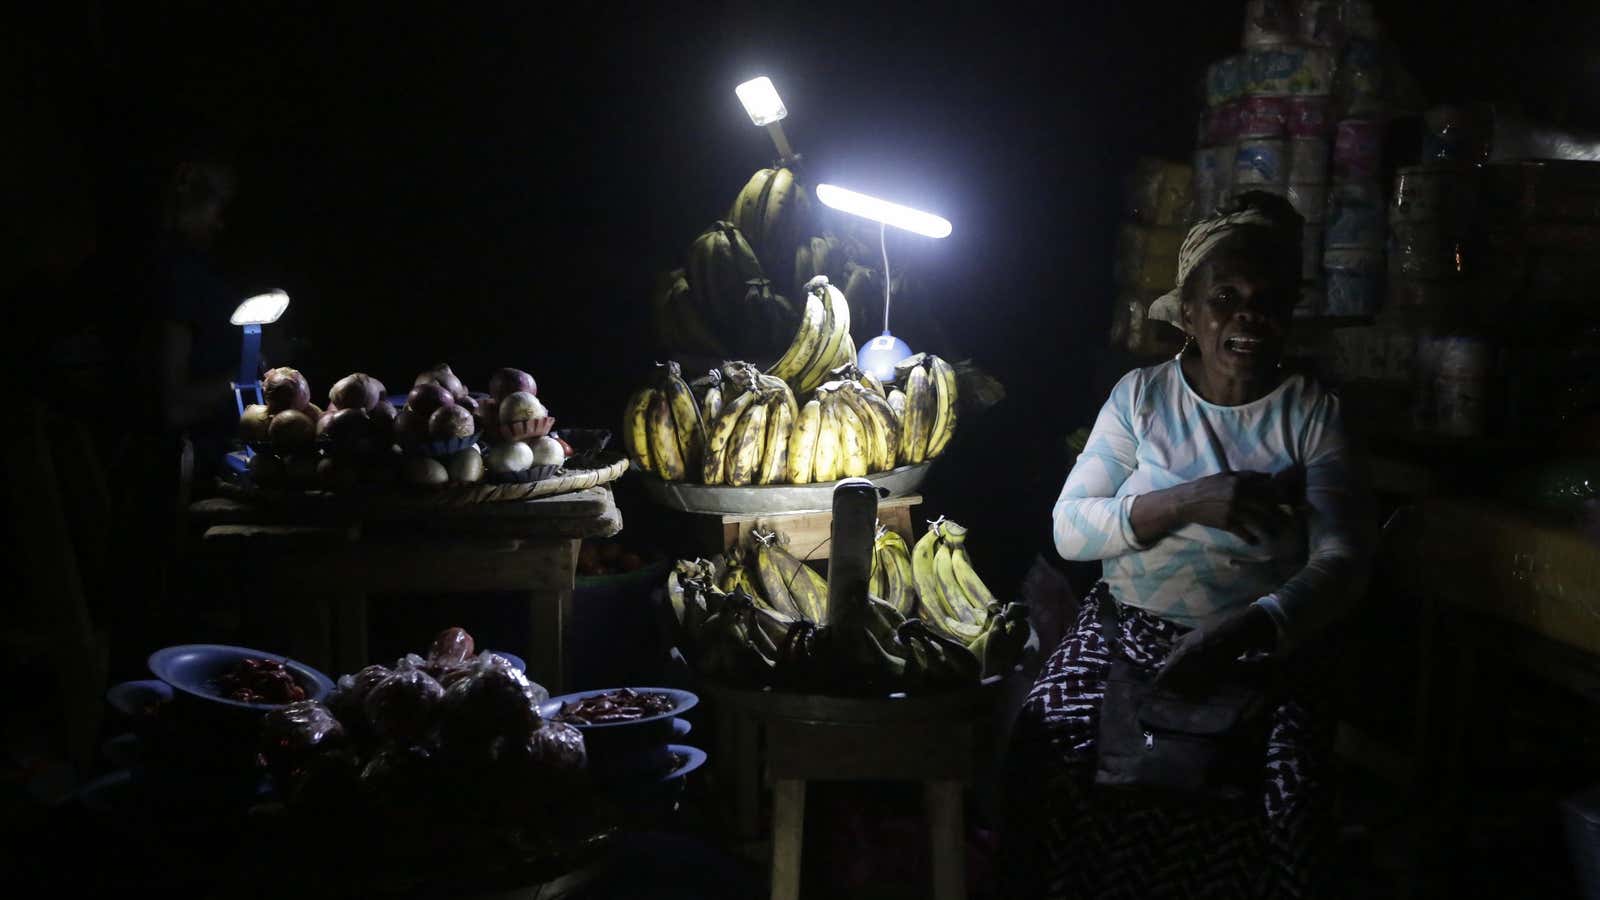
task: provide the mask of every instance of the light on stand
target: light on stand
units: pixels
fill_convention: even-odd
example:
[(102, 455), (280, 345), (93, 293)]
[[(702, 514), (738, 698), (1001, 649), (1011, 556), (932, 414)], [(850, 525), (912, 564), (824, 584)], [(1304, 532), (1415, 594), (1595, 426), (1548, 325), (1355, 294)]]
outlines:
[(787, 112), (770, 79), (766, 76), (760, 76), (736, 86), (735, 92), (754, 124), (767, 128), (782, 161), (786, 162), (797, 158), (788, 142), (779, 122), (786, 117)]
[(286, 310), (289, 304), (289, 296), (283, 290), (273, 290), (248, 298), (240, 303), (230, 318), (230, 323), (243, 327), (243, 342), (237, 380), (231, 382), (237, 408), (242, 416), (244, 407), (241, 391), (247, 389), (254, 390), (257, 405), (263, 402), (258, 373), (262, 325), (275, 323)]
[(883, 272), (885, 299), (883, 334), (863, 344), (858, 353), (858, 366), (880, 381), (887, 383), (896, 380), (895, 364), (912, 355), (910, 345), (891, 334), (889, 327), (890, 303), (890, 276), (886, 243), (886, 228), (890, 225), (932, 238), (946, 238), (953, 230), (951, 223), (942, 217), (828, 184), (820, 184), (817, 188), (818, 199), (829, 207), (880, 223), (880, 245), (884, 262)]

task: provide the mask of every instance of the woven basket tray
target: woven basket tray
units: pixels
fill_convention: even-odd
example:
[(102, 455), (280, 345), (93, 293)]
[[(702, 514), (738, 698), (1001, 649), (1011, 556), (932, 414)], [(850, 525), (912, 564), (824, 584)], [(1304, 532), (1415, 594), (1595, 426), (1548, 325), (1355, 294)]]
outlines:
[(347, 504), (375, 509), (390, 508), (449, 508), (481, 503), (528, 500), (588, 489), (614, 481), (628, 470), (628, 461), (623, 454), (602, 451), (586, 461), (571, 460), (565, 472), (557, 476), (527, 483), (488, 484), (450, 484), (430, 488), (400, 483), (383, 486), (363, 486), (352, 492), (338, 494), (320, 490), (298, 491), (260, 488), (247, 481), (219, 481), (219, 488), (225, 496), (249, 502), (275, 505), (316, 507), (320, 509)]

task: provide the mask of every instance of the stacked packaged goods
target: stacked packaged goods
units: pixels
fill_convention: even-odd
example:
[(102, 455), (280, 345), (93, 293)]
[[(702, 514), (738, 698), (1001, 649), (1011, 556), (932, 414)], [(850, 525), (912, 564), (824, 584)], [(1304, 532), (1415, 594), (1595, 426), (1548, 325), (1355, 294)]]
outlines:
[(1124, 221), (1120, 228), (1114, 275), (1118, 287), (1111, 334), (1111, 345), (1142, 356), (1175, 352), (1182, 335), (1165, 323), (1148, 319), (1148, 306), (1175, 283), (1178, 252), (1194, 200), (1190, 191), (1195, 176), (1190, 166), (1151, 158), (1140, 159), (1125, 183)]
[[(1326, 238), (1332, 204), (1329, 176), (1336, 112), (1370, 113), (1383, 80), (1364, 69), (1356, 78), (1342, 76), (1336, 65), (1351, 42), (1376, 37), (1370, 3), (1351, 0), (1248, 0), (1243, 31), (1243, 51), (1213, 63), (1206, 72), (1206, 109), (1202, 117), (1195, 160), (1194, 217), (1207, 214), (1239, 193), (1255, 189), (1285, 196), (1305, 219), (1301, 301), (1296, 310), (1297, 318), (1323, 315), (1326, 305), (1324, 247), (1341, 250), (1334, 256), (1340, 293), (1336, 315), (1370, 315), (1377, 290), (1363, 290), (1382, 270), (1371, 263), (1382, 256), (1381, 219), (1378, 233), (1364, 235), (1362, 244), (1332, 243)], [(1352, 272), (1358, 272), (1356, 309), (1350, 312)], [(1376, 193), (1368, 191), (1347, 199), (1372, 200), (1382, 209)], [(1372, 217), (1359, 215), (1349, 224), (1371, 226)], [(1375, 161), (1375, 152), (1354, 161), (1359, 163)], [(1370, 54), (1357, 53), (1356, 60), (1364, 62)]]

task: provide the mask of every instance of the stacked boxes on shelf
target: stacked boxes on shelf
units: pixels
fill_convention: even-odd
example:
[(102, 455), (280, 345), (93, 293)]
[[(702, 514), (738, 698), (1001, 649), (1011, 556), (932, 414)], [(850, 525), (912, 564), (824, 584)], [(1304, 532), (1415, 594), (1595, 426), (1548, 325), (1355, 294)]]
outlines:
[(1140, 159), (1125, 182), (1123, 214), (1119, 232), (1114, 274), (1118, 291), (1113, 314), (1111, 345), (1139, 356), (1149, 356), (1176, 352), (1183, 336), (1166, 323), (1147, 318), (1150, 303), (1174, 286), (1178, 253), (1192, 204), (1191, 188), (1194, 178), (1190, 166), (1149, 158)]
[(1305, 219), (1303, 283), (1297, 317), (1373, 314), (1381, 285), (1383, 241), (1381, 193), (1374, 187), (1381, 130), (1382, 69), (1371, 3), (1352, 0), (1249, 0), (1246, 6), (1242, 51), (1211, 64), (1205, 79), (1206, 108), (1201, 118), (1196, 155), (1193, 217), (1203, 216), (1246, 190), (1264, 191), (1285, 196)]

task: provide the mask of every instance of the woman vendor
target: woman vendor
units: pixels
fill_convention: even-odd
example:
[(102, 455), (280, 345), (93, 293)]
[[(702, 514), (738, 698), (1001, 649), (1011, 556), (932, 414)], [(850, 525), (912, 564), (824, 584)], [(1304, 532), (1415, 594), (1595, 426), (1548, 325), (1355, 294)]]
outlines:
[[(1281, 197), (1252, 191), (1191, 229), (1181, 247), (1176, 289), (1151, 307), (1188, 334), (1183, 350), (1171, 361), (1130, 372), (1113, 388), (1053, 510), (1055, 547), (1068, 560), (1101, 560), (1104, 572), (1031, 690), (1015, 732), (1013, 753), (1019, 865), (1033, 882), (1018, 893), (1073, 898), (1222, 897), (1298, 897), (1311, 895), (1322, 882), (1315, 855), (1329, 847), (1327, 765), (1333, 729), (1309, 672), (1326, 652), (1328, 627), (1363, 594), (1373, 527), (1368, 492), (1342, 425), (1339, 399), (1311, 379), (1280, 364), (1298, 293), (1301, 219)], [(1150, 681), (1149, 692), (1201, 701), (1245, 670), (1266, 677), (1255, 739), (1225, 746), (1244, 772), (1241, 803), (1217, 800), (1204, 783), (1184, 783), (1184, 745), (1172, 776), (1149, 729), (1131, 754), (1113, 758), (1102, 753), (1103, 724), (1121, 721), (1129, 694), (1107, 690), (1114, 659), (1119, 669)], [(1125, 713), (1127, 722), (1152, 722), (1142, 707)], [(1137, 784), (1153, 773), (1165, 784)], [(1159, 749), (1174, 752), (1164, 733)]]

